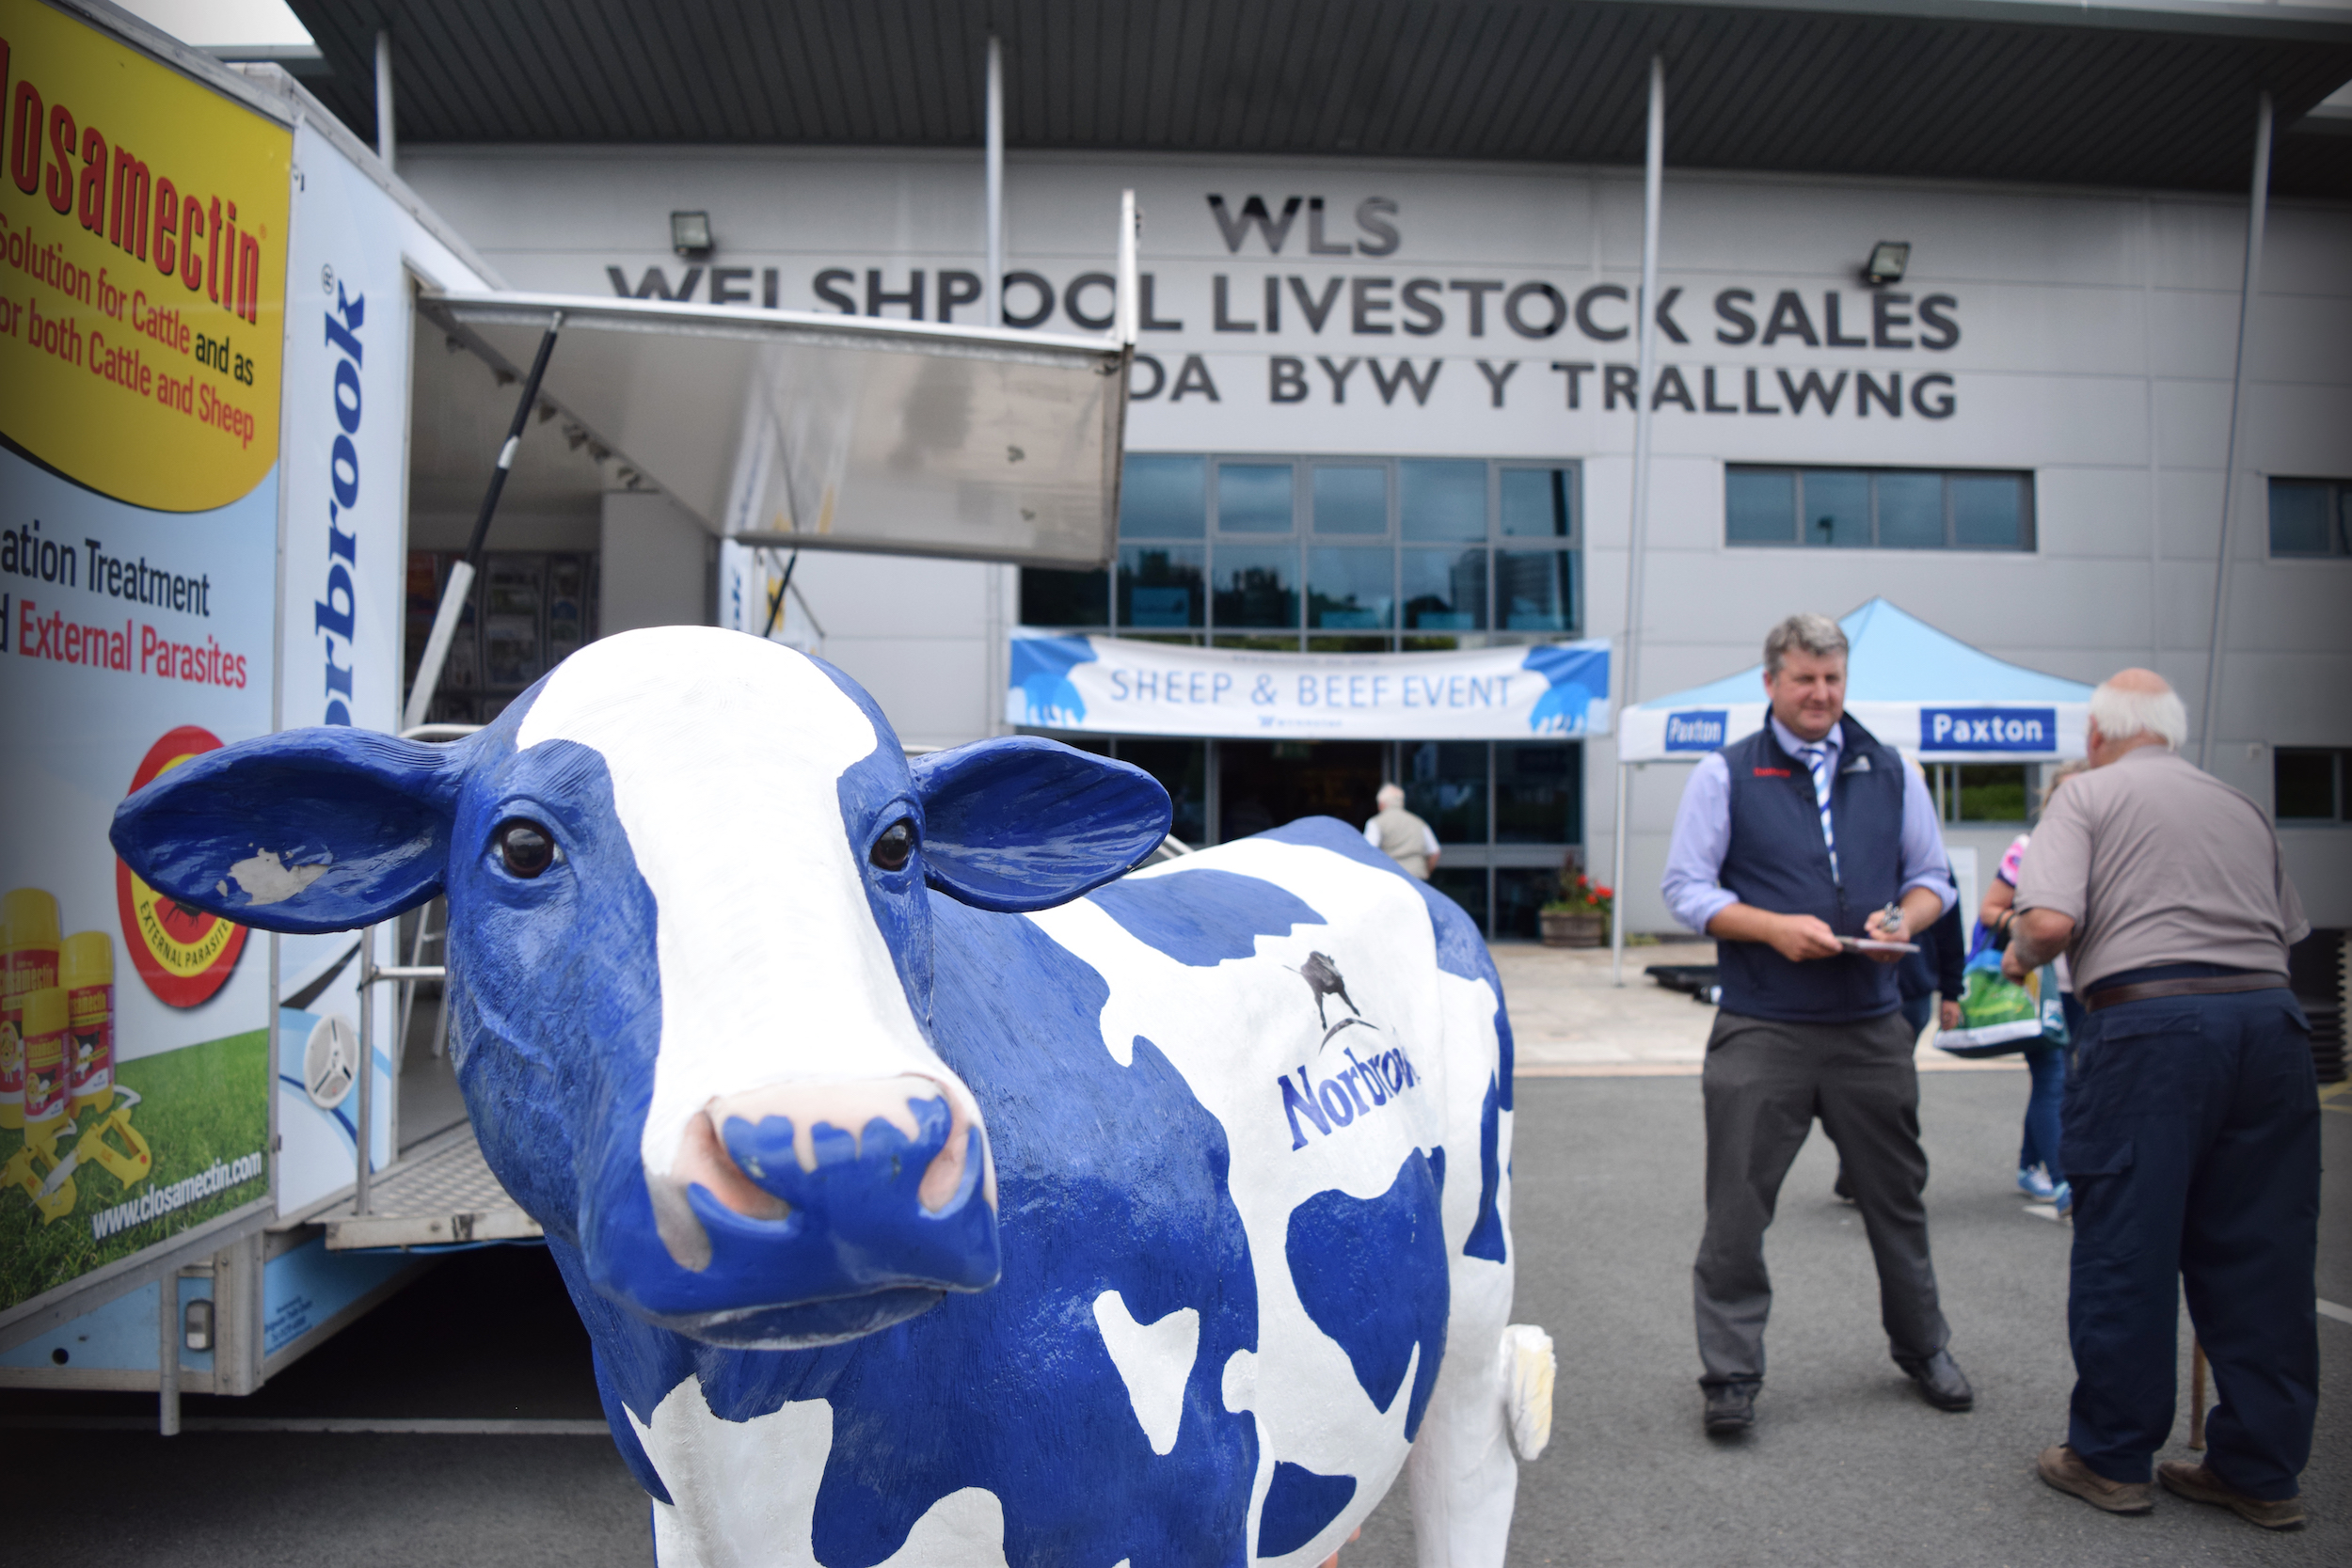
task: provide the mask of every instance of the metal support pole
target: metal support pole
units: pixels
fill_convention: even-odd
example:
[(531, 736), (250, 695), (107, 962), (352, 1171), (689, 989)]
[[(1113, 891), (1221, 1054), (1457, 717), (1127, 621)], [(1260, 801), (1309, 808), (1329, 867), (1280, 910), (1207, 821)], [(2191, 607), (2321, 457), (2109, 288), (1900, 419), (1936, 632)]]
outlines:
[(389, 169), (395, 166), (396, 141), (394, 115), (393, 78), (390, 38), (388, 30), (379, 30), (375, 36), (374, 52), (374, 72), (376, 113), (376, 148), (379, 157)]
[(1001, 40), (992, 34), (987, 41), (985, 103), (985, 178), (986, 266), (983, 295), (984, 324), (993, 328), (1003, 326), (1002, 293), (1004, 264), (1003, 216), (1004, 149), (1004, 113)]
[(354, 1215), (364, 1216), (369, 1209), (372, 1161), (373, 986), (381, 973), (373, 957), (373, 926), (361, 930), (356, 990), (359, 1008), (357, 1124), (355, 1128), (356, 1160)]
[[(1620, 715), (1638, 701), (1638, 673), (1644, 590), (1644, 547), (1649, 490), (1657, 341), (1658, 259), (1661, 198), (1665, 103), (1662, 56), (1653, 56), (1650, 64), (1645, 137), (1645, 205), (1640, 300), (1635, 439), (1629, 532), (1628, 578)], [(1620, 762), (1617, 783), (1615, 848), (1612, 885), (1618, 901), (1612, 911), (1612, 985), (1623, 986), (1625, 829), (1630, 776), (1628, 767)], [(1624, 725), (1619, 721), (1617, 742), (1623, 744)]]
[(763, 640), (771, 638), (784, 612), (786, 600), (797, 564), (799, 549), (795, 548), (787, 562), (786, 570), (776, 590), (771, 598), (762, 635)]
[(540, 343), (480, 509), (465, 558), (453, 567), (404, 712), (402, 729), (413, 729), (424, 723), (470, 586), (480, 565), (491, 522), (564, 320), (563, 311), (554, 312)]
[(2273, 105), (2269, 93), (2258, 94), (2255, 154), (2249, 198), (2249, 225), (2232, 392), (2211, 638), (2203, 700), (2199, 717), (2198, 766), (2206, 768), (2217, 729), (2233, 562), (2233, 517), (2239, 503), (2239, 436), (2251, 311), (2260, 286), (2273, 136)]
[(1137, 342), (1139, 324), (1138, 219), (1135, 190), (1129, 187), (1121, 192), (1120, 228), (1116, 250), (1117, 293), (1114, 329), (1119, 344), (1131, 350)]
[(1612, 878), (1613, 900), (1611, 914), (1612, 980), (1613, 986), (1624, 985), (1624, 883), (1627, 851), (1627, 817), (1632, 765), (1620, 761), (1616, 769), (1616, 791)]
[(178, 1435), (181, 1430), (181, 1388), (180, 1385), (182, 1327), (178, 1296), (179, 1270), (175, 1267), (164, 1270), (158, 1278), (159, 1433), (165, 1436)]

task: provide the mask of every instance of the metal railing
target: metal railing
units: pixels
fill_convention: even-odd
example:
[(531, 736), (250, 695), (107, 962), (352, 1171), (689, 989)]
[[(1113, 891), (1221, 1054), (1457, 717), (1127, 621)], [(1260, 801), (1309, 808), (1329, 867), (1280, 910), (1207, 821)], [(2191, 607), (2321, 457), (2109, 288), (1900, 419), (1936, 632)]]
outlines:
[[(420, 963), (426, 944), (446, 939), (446, 929), (431, 930), (430, 901), (421, 911), (407, 964), (379, 965), (374, 960), (374, 925), (361, 930), (357, 982), (359, 997), (359, 1062), (355, 1155), (354, 1214), (363, 1216), (369, 1212), (373, 1158), (373, 1009), (369, 989), (388, 982), (401, 987), (395, 1004), (398, 1049), (405, 1050), (416, 983), (426, 980), (446, 981), (448, 966)], [(425, 722), (400, 731), (400, 738), (431, 742), (448, 742), (477, 733), (483, 725)], [(442, 1033), (446, 1031), (447, 1003), (445, 992), (442, 1006)]]

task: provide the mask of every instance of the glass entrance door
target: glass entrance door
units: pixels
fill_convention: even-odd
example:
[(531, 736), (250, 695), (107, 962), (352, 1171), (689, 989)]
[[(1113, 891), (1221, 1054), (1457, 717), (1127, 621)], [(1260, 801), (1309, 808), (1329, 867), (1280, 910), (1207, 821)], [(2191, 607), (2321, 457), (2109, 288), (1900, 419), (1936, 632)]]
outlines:
[(1228, 842), (1310, 816), (1327, 815), (1358, 826), (1376, 812), (1375, 799), (1388, 761), (1389, 744), (1384, 742), (1224, 741), (1216, 746), (1219, 790), (1220, 841)]
[(1406, 791), (1406, 807), (1429, 823), (1442, 848), (1431, 884), (1461, 905), (1490, 938), (1535, 940), (1539, 907), (1556, 895), (1564, 863), (1581, 854), (1583, 756), (1578, 741), (1274, 741), (1125, 736), (1065, 736), (1076, 747), (1134, 764), (1160, 782), (1171, 796), (1174, 835), (1195, 847), (1233, 841), (1311, 816), (1331, 816), (1354, 830), (1375, 814), (1379, 784), (1392, 780)]

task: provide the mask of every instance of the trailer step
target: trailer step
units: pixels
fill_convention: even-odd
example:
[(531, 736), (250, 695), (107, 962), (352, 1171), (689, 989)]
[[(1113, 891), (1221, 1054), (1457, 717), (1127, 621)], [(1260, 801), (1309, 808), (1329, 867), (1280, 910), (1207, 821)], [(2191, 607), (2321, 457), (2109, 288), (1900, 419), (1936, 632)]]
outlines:
[(357, 1216), (348, 1201), (313, 1217), (325, 1229), (325, 1245), (330, 1250), (430, 1246), (539, 1238), (542, 1227), (517, 1207), (487, 1167), (470, 1126), (460, 1126), (427, 1141), (374, 1178), (371, 1184), (369, 1213)]

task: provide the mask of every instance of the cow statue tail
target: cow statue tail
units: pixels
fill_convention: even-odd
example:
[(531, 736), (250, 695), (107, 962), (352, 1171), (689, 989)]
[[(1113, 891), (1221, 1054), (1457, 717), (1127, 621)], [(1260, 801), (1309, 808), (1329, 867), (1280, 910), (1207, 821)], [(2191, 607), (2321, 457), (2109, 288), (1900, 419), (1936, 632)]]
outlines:
[(1513, 1448), (1523, 1464), (1538, 1459), (1550, 1440), (1552, 1426), (1552, 1399), (1556, 1364), (1551, 1338), (1542, 1328), (1530, 1324), (1512, 1324), (1502, 1332), (1503, 1382), (1502, 1395)]

